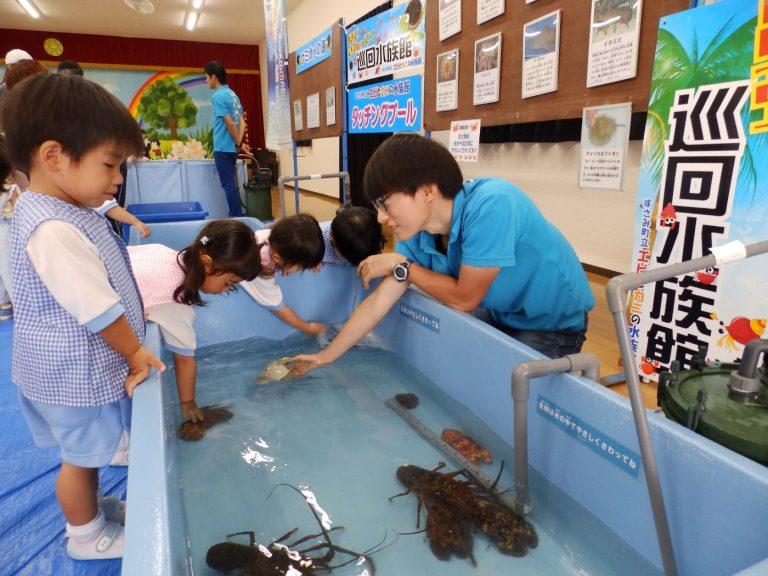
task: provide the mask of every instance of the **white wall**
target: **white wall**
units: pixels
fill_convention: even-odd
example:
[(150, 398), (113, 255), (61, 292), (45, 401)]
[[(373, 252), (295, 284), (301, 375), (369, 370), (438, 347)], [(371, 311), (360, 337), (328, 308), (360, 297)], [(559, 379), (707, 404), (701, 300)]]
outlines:
[[(479, 163), (462, 163), (461, 167), (465, 177), (496, 176), (506, 178), (518, 185), (534, 200), (545, 216), (559, 228), (569, 240), (583, 263), (623, 273), (629, 271), (633, 239), (635, 208), (641, 149), (641, 142), (635, 141), (629, 144), (624, 190), (620, 192), (581, 190), (577, 187), (580, 146), (576, 141), (559, 144), (519, 143), (482, 145)], [(380, 4), (380, 0), (338, 0), (332, 4), (324, 0), (304, 0), (288, 17), (289, 50), (293, 50), (318, 35), (339, 17), (350, 23)], [(338, 171), (338, 138), (314, 139), (311, 149), (300, 149), (298, 175)], [(336, 197), (338, 189), (337, 180), (302, 181), (302, 188)], [(292, 150), (279, 151), (281, 175), (293, 175)], [(266, 44), (260, 46), (261, 70), (266, 72)], [(447, 144), (447, 132), (433, 132), (432, 138)], [(266, 84), (262, 81), (263, 103), (267, 103)]]

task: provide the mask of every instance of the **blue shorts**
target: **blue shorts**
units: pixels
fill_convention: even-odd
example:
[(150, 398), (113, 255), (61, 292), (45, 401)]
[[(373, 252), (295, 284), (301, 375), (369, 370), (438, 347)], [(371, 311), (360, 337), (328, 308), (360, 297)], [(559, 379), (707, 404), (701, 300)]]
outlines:
[(19, 394), (21, 408), (36, 445), (45, 448), (59, 446), (61, 453), (61, 460), (70, 464), (85, 468), (96, 468), (108, 465), (119, 446), (123, 432), (130, 432), (131, 408), (131, 399), (127, 396), (119, 401), (98, 406), (77, 407), (43, 403), (30, 400)]

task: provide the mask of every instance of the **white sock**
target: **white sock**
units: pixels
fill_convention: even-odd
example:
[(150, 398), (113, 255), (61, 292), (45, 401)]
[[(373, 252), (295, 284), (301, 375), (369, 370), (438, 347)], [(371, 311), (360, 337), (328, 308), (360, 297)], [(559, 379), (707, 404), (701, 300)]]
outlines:
[(104, 514), (101, 510), (99, 510), (96, 517), (87, 524), (76, 526), (67, 523), (66, 528), (67, 535), (74, 541), (82, 544), (86, 544), (96, 539), (104, 528), (106, 521)]

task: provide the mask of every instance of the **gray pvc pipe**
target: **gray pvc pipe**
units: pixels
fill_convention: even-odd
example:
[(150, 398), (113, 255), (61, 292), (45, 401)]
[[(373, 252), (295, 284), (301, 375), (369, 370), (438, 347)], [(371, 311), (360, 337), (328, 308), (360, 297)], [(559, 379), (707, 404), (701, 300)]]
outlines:
[[(349, 200), (350, 196), (350, 179), (349, 172), (344, 172), (321, 174), (316, 174), (297, 176), (281, 176), (278, 180), (279, 203), (280, 217), (286, 216), (285, 193), (285, 182), (297, 182), (305, 180), (319, 179), (338, 178), (343, 179), (344, 183), (344, 192), (342, 200), (342, 204), (346, 204)], [(298, 199), (298, 187), (295, 192)], [(296, 204), (298, 207), (298, 200)]]
[(599, 379), (599, 361), (595, 355), (590, 353), (579, 353), (555, 359), (541, 360), (534, 360), (518, 364), (512, 371), (512, 394), (514, 402), (514, 440), (515, 462), (515, 511), (521, 514), (529, 514), (532, 510), (532, 506), (529, 493), (528, 468), (527, 408), (530, 392), (530, 379), (553, 374), (569, 372), (580, 372), (597, 383)]
[[(647, 284), (723, 264), (733, 258), (727, 258), (720, 262), (713, 253), (700, 258), (640, 272), (621, 275), (613, 278), (607, 283), (606, 294), (609, 308), (612, 314), (621, 352), (642, 458), (665, 574), (675, 576), (677, 572), (673, 548), (653, 450), (651, 442), (646, 413), (641, 394), (637, 368), (624, 316), (629, 291)], [(744, 252), (743, 257), (750, 257), (768, 252), (768, 241), (743, 246)]]
[(738, 371), (739, 375), (746, 378), (755, 378), (760, 355), (768, 351), (768, 340), (762, 339), (756, 339), (747, 343), (744, 350), (739, 370)]

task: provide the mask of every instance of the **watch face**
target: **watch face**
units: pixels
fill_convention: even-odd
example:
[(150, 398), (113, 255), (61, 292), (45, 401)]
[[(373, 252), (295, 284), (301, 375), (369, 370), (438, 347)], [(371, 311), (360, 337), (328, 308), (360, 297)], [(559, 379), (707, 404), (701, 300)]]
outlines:
[(407, 279), (408, 273), (407, 268), (401, 264), (399, 264), (394, 268), (393, 273), (397, 281), (403, 281)]

